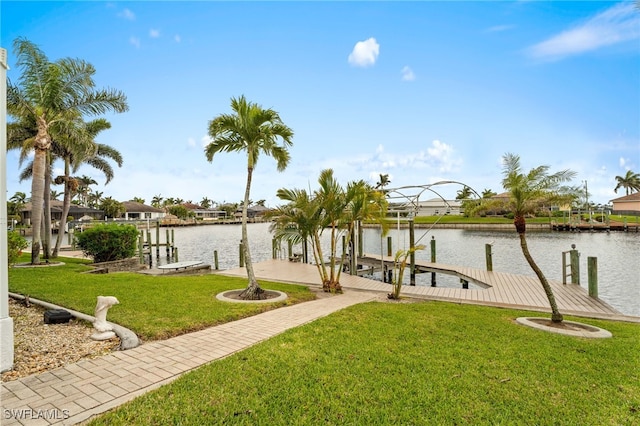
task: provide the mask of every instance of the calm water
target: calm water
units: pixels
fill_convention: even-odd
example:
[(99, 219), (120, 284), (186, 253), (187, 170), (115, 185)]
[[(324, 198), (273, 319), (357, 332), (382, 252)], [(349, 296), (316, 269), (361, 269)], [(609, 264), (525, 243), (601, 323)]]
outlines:
[[(613, 232), (609, 233), (529, 232), (527, 236), (530, 252), (547, 277), (558, 281), (562, 281), (562, 252), (571, 250), (571, 244), (575, 244), (580, 253), (581, 286), (587, 288), (587, 257), (597, 257), (598, 265), (599, 297), (625, 314), (640, 316), (640, 233)], [(485, 268), (485, 243), (493, 243), (493, 270), (533, 276), (533, 272), (523, 257), (515, 231), (496, 232), (465, 230), (431, 230), (415, 229), (416, 243), (426, 244), (426, 249), (415, 254), (418, 259), (430, 260), (430, 239), (435, 236), (436, 244), (437, 262), (479, 268)], [(239, 263), (239, 244), (241, 237), (241, 225), (213, 225), (196, 227), (174, 228), (175, 244), (179, 249), (179, 260), (200, 260), (213, 266), (213, 252), (217, 250), (220, 270), (237, 267)], [(270, 259), (272, 255), (272, 237), (268, 231), (268, 224), (248, 224), (248, 230), (253, 262)], [(387, 253), (386, 236), (381, 246), (380, 231), (375, 229), (365, 229), (363, 245), (366, 253)], [(392, 230), (388, 235), (392, 237), (393, 246), (392, 253), (409, 246), (408, 230)], [(458, 280), (452, 277), (438, 276), (438, 286), (460, 286)], [(430, 274), (417, 274), (417, 285), (430, 285)], [(286, 257), (286, 248), (278, 253), (281, 258)], [(165, 231), (161, 229), (161, 241), (165, 240)], [(161, 247), (161, 261), (164, 262), (164, 252)], [(295, 252), (301, 252), (300, 248), (294, 248)]]

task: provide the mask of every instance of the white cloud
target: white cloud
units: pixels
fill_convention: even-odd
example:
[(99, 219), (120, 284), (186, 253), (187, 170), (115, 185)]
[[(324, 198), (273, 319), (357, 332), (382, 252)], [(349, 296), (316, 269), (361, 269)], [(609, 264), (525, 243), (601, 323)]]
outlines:
[(402, 68), (401, 72), (403, 81), (414, 81), (415, 79), (415, 75), (413, 71), (409, 66), (406, 66)]
[(348, 58), (348, 62), (353, 66), (366, 67), (373, 65), (376, 61), (379, 54), (379, 44), (377, 43), (375, 38), (370, 38), (366, 40), (357, 42), (354, 47)]
[(533, 46), (528, 49), (529, 55), (537, 59), (546, 60), (559, 60), (565, 57), (579, 54), (615, 44), (640, 38), (640, 16), (634, 3), (624, 2), (611, 7), (603, 12), (596, 15), (581, 25), (562, 32), (544, 41)]
[(135, 15), (130, 9), (126, 8), (123, 11), (118, 14), (119, 17), (132, 21), (135, 20)]
[(140, 44), (140, 39), (136, 37), (132, 36), (129, 40), (130, 44), (131, 44), (137, 48), (140, 48), (141, 42)]
[(181, 36), (177, 34), (174, 37), (174, 41), (178, 43), (182, 42), (181, 41)]
[(152, 38), (156, 38), (160, 37), (160, 31), (155, 29), (150, 29), (149, 34), (150, 37)]

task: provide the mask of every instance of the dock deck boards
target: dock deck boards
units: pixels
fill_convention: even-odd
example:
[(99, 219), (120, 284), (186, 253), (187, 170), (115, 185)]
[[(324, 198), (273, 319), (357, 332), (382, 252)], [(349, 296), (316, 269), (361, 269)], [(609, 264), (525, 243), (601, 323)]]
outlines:
[[(544, 312), (550, 312), (548, 301), (541, 284), (536, 276), (528, 276), (449, 265), (426, 262), (420, 262), (420, 266), (460, 273), (476, 281), (486, 284), (490, 288), (480, 289), (459, 289), (440, 287), (403, 285), (401, 293), (403, 296), (461, 303), (467, 303)], [(550, 284), (553, 290), (560, 312), (566, 315), (582, 316), (640, 322), (640, 317), (629, 316), (622, 314), (602, 300), (590, 297), (586, 289), (574, 284), (565, 284), (551, 280)], [(269, 260), (252, 265), (258, 279), (320, 286), (321, 282), (315, 265), (279, 260)], [(340, 283), (344, 289), (349, 289), (391, 293), (391, 285), (380, 281), (360, 277), (343, 272), (340, 277)], [(217, 272), (225, 275), (246, 276), (246, 268), (237, 268)]]

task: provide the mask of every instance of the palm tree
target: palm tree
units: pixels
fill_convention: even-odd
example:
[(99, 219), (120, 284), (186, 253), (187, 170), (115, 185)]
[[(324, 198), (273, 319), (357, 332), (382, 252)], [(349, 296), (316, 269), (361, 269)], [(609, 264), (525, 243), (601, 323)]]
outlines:
[(389, 175), (387, 174), (379, 174), (379, 180), (376, 184), (375, 189), (379, 189), (383, 191), (384, 191), (384, 187), (390, 184), (391, 182), (389, 179)]
[(617, 176), (615, 177), (617, 184), (613, 191), (617, 193), (617, 190), (621, 188), (625, 188), (627, 195), (634, 192), (640, 192), (640, 174), (634, 172), (630, 170), (628, 170), (625, 176)]
[(482, 192), (482, 198), (484, 199), (493, 197), (498, 194), (496, 193), (490, 189), (484, 189)]
[(133, 199), (131, 201), (142, 204), (145, 204), (145, 199), (144, 199), (140, 197), (133, 197)]
[[(292, 146), (293, 131), (283, 123), (278, 113), (272, 109), (263, 109), (260, 105), (247, 101), (243, 95), (239, 98), (232, 98), (230, 103), (234, 114), (221, 114), (209, 122), (209, 135), (212, 139), (205, 149), (206, 158), (210, 163), (217, 152), (232, 152), (247, 151), (247, 180), (245, 190), (242, 215), (242, 238), (245, 262), (249, 283), (241, 297), (248, 299), (258, 299), (263, 291), (256, 280), (252, 265), (247, 232), (247, 211), (250, 195), (252, 176), (261, 152), (275, 159), (278, 171), (283, 171), (288, 164), (290, 157), (287, 147)], [(282, 140), (282, 145), (278, 145), (278, 140)]]
[(81, 177), (75, 177), (78, 183), (77, 192), (78, 200), (80, 204), (84, 206), (88, 206), (89, 202), (89, 196), (91, 192), (90, 185), (97, 185), (97, 181), (90, 177), (86, 175), (82, 175)]
[[(341, 292), (340, 275), (346, 259), (346, 250), (341, 256), (337, 255), (338, 241), (345, 235), (345, 246), (350, 244), (358, 223), (365, 220), (377, 220), (382, 226), (385, 233), (387, 221), (385, 221), (387, 203), (383, 192), (374, 189), (362, 180), (350, 182), (345, 189), (336, 180), (331, 169), (322, 170), (318, 181), (321, 187), (310, 196), (305, 190), (293, 189), (279, 189), (276, 195), (289, 204), (276, 208), (272, 215), (275, 219), (272, 229), (277, 239), (286, 239), (293, 242), (311, 241), (315, 263), (323, 283), (323, 290), (329, 292)], [(320, 237), (325, 228), (330, 231), (330, 242), (329, 265), (325, 263)]]
[(93, 78), (96, 69), (87, 62), (77, 59), (65, 58), (51, 63), (44, 53), (34, 44), (23, 38), (19, 38), (14, 41), (17, 66), (22, 69), (22, 74), (16, 86), (9, 80), (7, 86), (7, 112), (17, 120), (30, 120), (36, 124), (37, 132), (33, 140), (34, 155), (32, 186), (32, 211), (33, 229), (31, 263), (38, 264), (41, 240), (41, 230), (47, 157), (51, 147), (53, 137), (64, 132), (69, 123), (75, 119), (78, 114), (99, 115), (108, 111), (123, 112), (128, 109), (124, 93), (112, 90), (95, 90)]
[[(63, 237), (63, 231), (66, 227), (67, 218), (73, 195), (78, 189), (80, 185), (77, 179), (71, 176), (71, 171), (76, 172), (81, 165), (86, 164), (90, 165), (104, 173), (107, 185), (113, 177), (113, 169), (106, 159), (114, 160), (120, 167), (122, 163), (122, 156), (118, 151), (108, 146), (95, 142), (95, 138), (101, 131), (111, 128), (110, 123), (102, 117), (85, 123), (79, 116), (74, 126), (69, 126), (68, 131), (64, 138), (57, 138), (52, 141), (52, 153), (64, 161), (64, 174), (55, 178), (55, 184), (64, 184), (64, 195), (62, 212), (57, 240), (51, 256), (56, 258), (60, 249)], [(84, 181), (88, 190), (90, 185), (96, 181), (85, 176)], [(89, 195), (88, 192), (85, 196), (85, 203), (89, 205)]]
[(203, 197), (200, 203), (201, 207), (205, 209), (209, 209), (211, 207), (212, 199), (211, 201), (207, 196)]
[(568, 169), (551, 174), (548, 173), (549, 166), (540, 166), (532, 169), (526, 174), (522, 172), (519, 156), (507, 152), (503, 157), (503, 176), (502, 185), (509, 194), (509, 206), (514, 215), (514, 224), (519, 237), (522, 251), (526, 260), (541, 282), (551, 307), (552, 313), (552, 321), (558, 323), (563, 321), (563, 317), (558, 309), (552, 289), (543, 273), (534, 260), (529, 251), (526, 238), (526, 224), (525, 215), (534, 212), (542, 202), (561, 202), (573, 196), (561, 193), (561, 183), (570, 181), (575, 177), (576, 173)]
[(466, 200), (472, 197), (472, 192), (471, 188), (467, 186), (463, 186), (463, 188), (462, 189), (457, 191), (456, 199), (459, 200)]
[(162, 204), (163, 198), (161, 195), (162, 194), (157, 194), (152, 198), (151, 205), (156, 208), (160, 208)]

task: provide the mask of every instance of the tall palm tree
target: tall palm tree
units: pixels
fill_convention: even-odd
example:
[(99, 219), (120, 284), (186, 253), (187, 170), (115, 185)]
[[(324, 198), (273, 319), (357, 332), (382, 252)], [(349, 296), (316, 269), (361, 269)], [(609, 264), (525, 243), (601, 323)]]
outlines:
[(574, 196), (561, 193), (561, 183), (571, 181), (577, 174), (569, 169), (549, 174), (549, 166), (539, 166), (525, 173), (521, 170), (520, 157), (510, 153), (503, 155), (503, 176), (502, 185), (509, 194), (509, 206), (514, 215), (514, 224), (520, 240), (521, 249), (526, 260), (540, 281), (547, 297), (552, 311), (552, 322), (563, 322), (563, 317), (558, 309), (552, 289), (543, 273), (534, 260), (529, 251), (526, 238), (526, 224), (525, 215), (533, 212), (539, 208), (540, 203), (562, 202)]
[(625, 176), (617, 176), (615, 177), (617, 184), (613, 191), (617, 193), (617, 189), (624, 188), (626, 191), (626, 195), (635, 192), (640, 192), (640, 174), (632, 171), (628, 170)]
[(17, 120), (28, 119), (36, 123), (37, 132), (33, 140), (34, 155), (32, 185), (32, 211), (33, 229), (31, 263), (38, 264), (41, 245), (41, 229), (47, 156), (51, 148), (52, 138), (56, 135), (64, 132), (70, 121), (74, 120), (78, 114), (97, 115), (110, 111), (123, 112), (128, 109), (125, 94), (109, 89), (96, 90), (93, 78), (96, 69), (90, 64), (78, 59), (65, 58), (51, 63), (46, 56), (36, 45), (24, 38), (19, 38), (14, 41), (14, 49), (17, 57), (16, 64), (23, 71), (16, 85), (8, 80), (7, 89), (7, 112)]
[(207, 197), (205, 197), (207, 196), (203, 197), (200, 203), (200, 206), (205, 209), (209, 209), (211, 206), (212, 201)]
[(110, 122), (102, 118), (86, 122), (79, 120), (74, 131), (68, 134), (66, 140), (54, 140), (52, 151), (64, 161), (64, 175), (56, 177), (55, 183), (64, 184), (64, 195), (62, 212), (57, 240), (51, 255), (54, 259), (58, 256), (65, 228), (73, 194), (78, 188), (78, 181), (70, 175), (72, 167), (75, 173), (81, 165), (87, 164), (102, 172), (106, 179), (105, 185), (109, 183), (114, 175), (113, 169), (107, 159), (113, 160), (120, 168), (123, 161), (120, 152), (109, 146), (95, 141), (96, 136), (102, 131), (111, 128)]
[[(209, 122), (209, 135), (212, 139), (205, 149), (206, 158), (210, 163), (213, 159), (214, 155), (220, 152), (232, 152), (247, 151), (247, 180), (245, 190), (242, 215), (242, 238), (245, 262), (249, 283), (241, 297), (248, 299), (260, 298), (264, 291), (259, 286), (253, 270), (247, 232), (247, 212), (250, 195), (252, 175), (261, 153), (274, 158), (277, 164), (277, 171), (283, 171), (288, 164), (290, 157), (287, 148), (292, 145), (293, 131), (283, 123), (278, 113), (272, 109), (265, 109), (256, 103), (248, 102), (243, 95), (238, 98), (231, 98), (232, 114), (221, 114)], [(282, 141), (282, 145), (278, 144), (278, 140)]]

